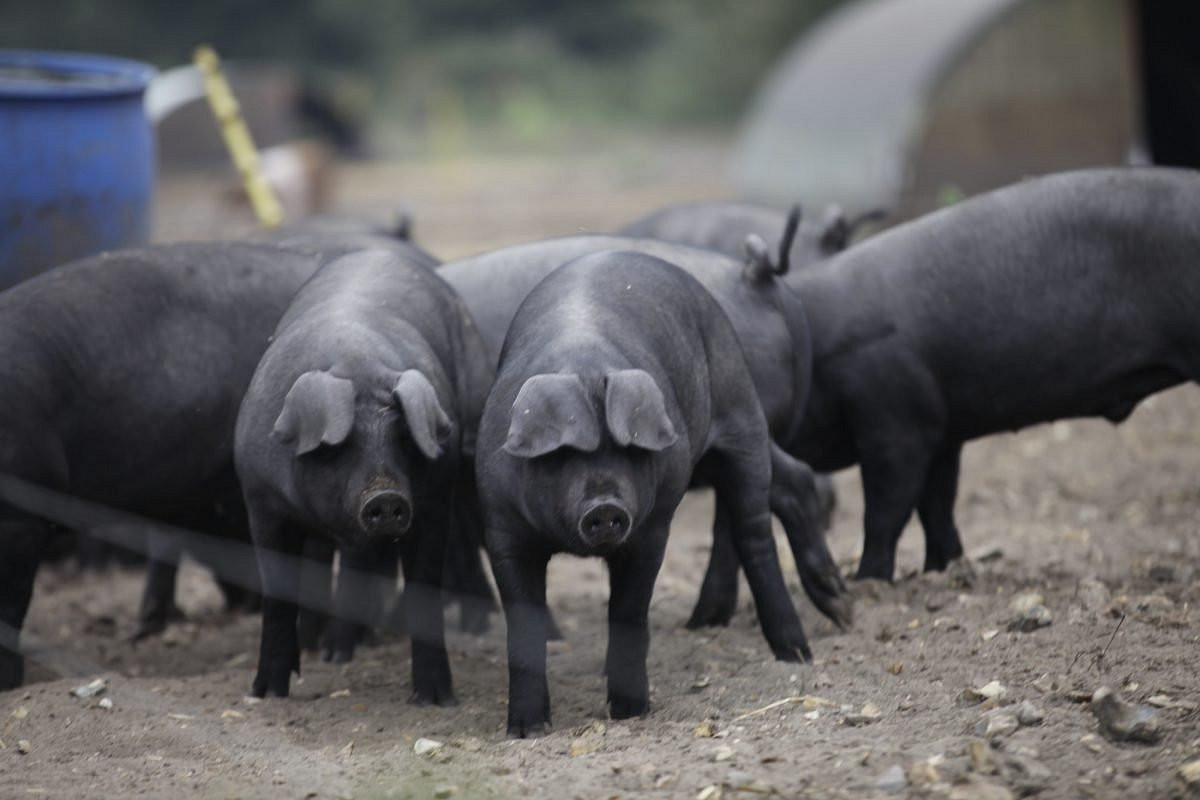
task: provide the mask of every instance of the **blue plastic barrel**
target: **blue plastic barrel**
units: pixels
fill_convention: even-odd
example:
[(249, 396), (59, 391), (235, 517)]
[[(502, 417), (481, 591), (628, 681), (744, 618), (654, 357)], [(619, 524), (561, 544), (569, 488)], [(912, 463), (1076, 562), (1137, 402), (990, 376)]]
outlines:
[(148, 65), (124, 59), (89, 54), (0, 50), (0, 289), (54, 266), (99, 251), (147, 241), (150, 232), (155, 160), (153, 131), (143, 108), (143, 93), (155, 70)]

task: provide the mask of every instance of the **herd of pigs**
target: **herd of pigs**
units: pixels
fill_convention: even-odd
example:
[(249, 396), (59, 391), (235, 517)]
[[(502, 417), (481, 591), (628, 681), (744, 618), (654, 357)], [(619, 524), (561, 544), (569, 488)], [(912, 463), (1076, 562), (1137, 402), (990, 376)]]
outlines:
[[(551, 720), (546, 641), (558, 634), (546, 601), (547, 561), (558, 552), (604, 558), (610, 578), (607, 698), (614, 719), (648, 712), (648, 610), (674, 511), (689, 487), (712, 486), (716, 497), (712, 555), (688, 626), (727, 625), (736, 609), (739, 565), (746, 575), (766, 642), (777, 660), (810, 660), (810, 648), (778, 562), (770, 517), (781, 521), (807, 597), (840, 627), (852, 624), (850, 595), (823, 539), (831, 492), (819, 473), (859, 465), (865, 498), (865, 538), (857, 578), (892, 579), (898, 538), (915, 508), (925, 533), (927, 570), (942, 570), (965, 552), (953, 517), (961, 449), (968, 439), (1066, 417), (1101, 416), (1118, 423), (1151, 393), (1200, 377), (1200, 173), (1155, 168), (1117, 168), (1045, 176), (985, 194), (849, 245), (856, 223), (833, 209), (817, 219), (739, 203), (668, 207), (613, 234), (571, 236), (518, 245), (443, 264), (398, 232), (320, 219), (248, 240), (166, 244), (111, 252), (53, 269), (0, 295), (0, 691), (22, 684), (19, 638), (38, 570), (57, 529), (89, 524), (66, 510), (81, 502), (166, 524), (151, 537), (139, 635), (162, 631), (173, 609), (175, 562), (195, 541), (253, 545), (209, 548), (208, 561), (233, 603), (261, 595), (262, 637), (253, 695), (286, 696), (303, 648), (322, 647), (328, 659), (350, 659), (368, 624), (395, 614), (412, 640), (412, 703), (455, 703), (444, 635), (444, 597), (459, 599), (465, 628), (485, 627), (494, 604), (482, 557), (487, 553), (507, 625), (510, 736), (537, 736)], [(403, 595), (381, 597), (377, 585), (394, 586), (402, 569)]]

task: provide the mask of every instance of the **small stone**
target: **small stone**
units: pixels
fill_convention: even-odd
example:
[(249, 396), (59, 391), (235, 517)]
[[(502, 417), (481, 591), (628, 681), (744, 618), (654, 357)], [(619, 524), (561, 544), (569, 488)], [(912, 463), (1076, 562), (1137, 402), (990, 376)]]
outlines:
[(1045, 715), (1043, 710), (1030, 701), (1025, 700), (1018, 705), (1016, 711), (1016, 717), (1021, 726), (1032, 726), (1039, 725), (1044, 721)]
[(454, 795), (457, 791), (457, 786), (453, 785), (437, 786), (434, 792), (434, 797), (440, 800), (444, 800)]
[(720, 786), (716, 785), (710, 785), (703, 788), (696, 796), (696, 800), (721, 800), (722, 794)]
[(243, 719), (245, 715), (239, 711), (231, 709), (228, 709), (221, 712), (221, 719), (229, 719), (236, 720)]
[(1080, 737), (1080, 743), (1084, 745), (1087, 749), (1095, 753), (1100, 753), (1103, 749), (1103, 743), (1100, 737), (1095, 734), (1090, 733)]
[(1032, 757), (1019, 753), (1006, 752), (1001, 757), (1001, 773), (1006, 784), (1014, 788), (1019, 796), (1028, 796), (1037, 794), (1049, 785), (1054, 777), (1052, 772), (1044, 765)]
[(70, 690), (70, 694), (76, 697), (83, 698), (89, 698), (103, 693), (107, 687), (107, 681), (103, 678), (97, 678), (84, 685), (76, 686)]
[(1027, 633), (1052, 625), (1053, 617), (1050, 611), (1043, 605), (1037, 604), (1026, 610), (1017, 618), (1009, 622), (1008, 630)]
[(17, 752), (23, 755), (30, 753), (31, 748), (31, 741), (24, 739), (22, 739), (17, 742)]
[(1007, 697), (1007, 688), (994, 679), (980, 687), (966, 689), (960, 694), (960, 699), (970, 703), (982, 703), (989, 700), (996, 704), (1000, 703)]
[(915, 787), (927, 786), (937, 783), (941, 781), (941, 777), (935, 766), (928, 760), (922, 760), (911, 765), (906, 772), (906, 777), (909, 783)]
[(18, 706), (12, 713), (13, 718), (19, 720), (23, 720), (28, 716), (29, 712), (28, 708), (24, 706)]
[(875, 785), (877, 789), (887, 793), (898, 793), (904, 790), (908, 785), (908, 780), (904, 770), (900, 765), (896, 764), (889, 767), (876, 779)]
[(907, 711), (911, 710), (916, 706), (912, 699), (911, 695), (907, 695), (897, 703), (897, 709), (901, 711)]
[(711, 738), (715, 736), (718, 729), (712, 720), (706, 719), (697, 725), (693, 733), (694, 737), (699, 738)]
[(827, 673), (822, 672), (817, 674), (813, 681), (814, 688), (828, 688), (833, 686), (833, 682), (831, 678)]
[(997, 629), (988, 629), (981, 632), (980, 636), (983, 641), (989, 641), (994, 638), (1001, 632)]
[(886, 668), (889, 673), (893, 675), (899, 675), (902, 671), (904, 665), (900, 662), (894, 662)]
[(1156, 694), (1147, 698), (1146, 703), (1157, 708), (1168, 708), (1172, 706), (1172, 702), (1170, 697), (1164, 694)]
[(1004, 554), (1003, 547), (997, 543), (993, 543), (974, 548), (967, 556), (971, 561), (982, 562), (987, 562), (1001, 559)]
[(1177, 774), (1180, 780), (1187, 786), (1194, 789), (1200, 787), (1200, 760), (1195, 760), (1181, 766), (1178, 770)]
[(104, 710), (112, 710), (113, 706), (113, 701), (109, 697), (105, 697), (100, 699), (98, 703), (98, 707)]
[(1153, 745), (1161, 738), (1162, 732), (1157, 714), (1151, 706), (1127, 703), (1114, 691), (1108, 687), (1102, 687), (1093, 694), (1091, 701), (1091, 709), (1099, 722), (1101, 731), (1106, 737), (1114, 741), (1130, 741)]
[(708, 687), (711, 683), (711, 678), (708, 676), (703, 676), (692, 683), (690, 688), (694, 691), (699, 691)]
[(1034, 592), (1023, 592), (1014, 596), (1010, 602), (1008, 607), (1010, 612), (1019, 616), (1024, 614), (1031, 609), (1044, 603), (1044, 598), (1040, 593)]
[(726, 745), (717, 748), (713, 753), (713, 761), (720, 762), (730, 760), (734, 757), (735, 753), (734, 749), (731, 747)]
[(968, 754), (971, 770), (983, 774), (993, 774), (996, 770), (996, 765), (992, 755), (992, 748), (987, 742), (981, 739), (972, 739), (968, 745)]
[(806, 719), (811, 721), (815, 721), (819, 719), (820, 715), (820, 711), (816, 710), (812, 710), (814, 711), (805, 712), (801, 715)]
[(1020, 725), (1016, 716), (1008, 711), (998, 709), (989, 712), (976, 724), (976, 733), (990, 740), (995, 740), (1005, 738), (1013, 734), (1019, 729)]
[(598, 751), (602, 744), (601, 740), (595, 737), (581, 737), (573, 740), (570, 744), (568, 750), (568, 755), (573, 758), (589, 754)]
[(862, 706), (859, 712), (846, 714), (843, 718), (844, 724), (854, 727), (869, 724), (876, 721), (881, 718), (881, 713), (877, 706), (869, 702)]
[(1076, 598), (1083, 609), (1090, 612), (1097, 612), (1102, 611), (1108, 607), (1111, 601), (1111, 595), (1106, 585), (1093, 578), (1085, 578), (1078, 583), (1076, 590)]
[(947, 796), (947, 800), (1013, 800), (1013, 794), (1005, 787), (985, 781), (973, 775), (968, 777), (968, 782), (962, 785), (958, 785), (952, 788)]
[(343, 698), (344, 697), (349, 697), (352, 692), (348, 689), (341, 689), (330, 693), (328, 697), (331, 699)]
[(418, 756), (430, 755), (439, 751), (445, 746), (442, 742), (435, 740), (421, 737), (414, 742), (413, 751)]

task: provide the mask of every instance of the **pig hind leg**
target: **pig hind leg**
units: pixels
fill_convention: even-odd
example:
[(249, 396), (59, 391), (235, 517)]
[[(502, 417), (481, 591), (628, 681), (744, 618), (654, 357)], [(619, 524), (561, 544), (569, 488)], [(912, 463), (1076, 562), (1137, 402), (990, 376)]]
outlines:
[(322, 658), (333, 663), (347, 663), (353, 659), (355, 647), (366, 640), (372, 627), (382, 623), (385, 608), (396, 591), (398, 556), (395, 542), (373, 543), (355, 551), (342, 550), (333, 602), (333, 617), (327, 630), (322, 649)]
[(19, 520), (15, 521), (0, 521), (0, 691), (19, 687), (24, 679), (24, 661), (19, 649), (20, 632), (31, 600), (36, 573), (51, 534), (47, 525), (39, 520)]
[(957, 491), (961, 453), (961, 444), (954, 444), (941, 451), (932, 461), (918, 505), (918, 514), (924, 530), (926, 543), (925, 571), (944, 570), (952, 560), (959, 558), (963, 555), (963, 546), (954, 518), (954, 508)]
[(404, 606), (412, 649), (412, 671), (413, 691), (409, 701), (416, 705), (455, 706), (457, 702), (452, 687), (451, 673), (445, 643), (444, 614), (441, 589), (445, 562), (447, 532), (449, 528), (449, 509), (453, 502), (448, 499), (433, 503), (418, 527), (409, 533), (401, 548), (401, 559), (404, 575)]
[(704, 472), (713, 476), (717, 502), (728, 505), (734, 545), (750, 586), (763, 632), (776, 658), (785, 661), (811, 660), (811, 652), (801, 623), (784, 582), (772, 533), (769, 500), (771, 467), (765, 428), (760, 439), (754, 426), (748, 429), (750, 433), (731, 441), (727, 450), (719, 443), (705, 458), (713, 468)]
[(889, 581), (893, 580), (897, 543), (922, 494), (932, 456), (931, 450), (918, 441), (908, 440), (898, 446), (896, 442), (885, 448), (861, 448), (861, 473), (864, 496), (864, 549), (856, 575), (857, 579), (871, 578)]
[(844, 630), (852, 623), (852, 604), (844, 582), (828, 548), (822, 525), (823, 509), (815, 475), (809, 466), (793, 458), (772, 442), (771, 448), (772, 474), (770, 497), (771, 509), (780, 520), (785, 530), (801, 581), (806, 593), (819, 610)]
[(738, 590), (738, 571), (739, 563), (737, 549), (734, 542), (728, 506), (718, 498), (716, 502), (713, 529), (713, 545), (698, 599), (686, 626), (690, 629), (712, 626), (727, 626), (736, 610)]

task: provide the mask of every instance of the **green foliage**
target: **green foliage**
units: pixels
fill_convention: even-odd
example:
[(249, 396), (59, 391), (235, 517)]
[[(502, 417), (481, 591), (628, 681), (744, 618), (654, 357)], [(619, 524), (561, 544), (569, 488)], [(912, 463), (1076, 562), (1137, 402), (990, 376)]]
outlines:
[(842, 0), (517, 0), (237, 0), (167, 3), (160, 0), (0, 0), (0, 46), (104, 52), (138, 58), (165, 67), (188, 62), (196, 44), (210, 42), (225, 59), (272, 60), (291, 64), (305, 77), (340, 75), (351, 85), (373, 89), (363, 111), (402, 120), (407, 126), (425, 130), (452, 118), (472, 129), (486, 129), (519, 141), (531, 142), (583, 128), (615, 124), (733, 124), (770, 65), (812, 20)]

